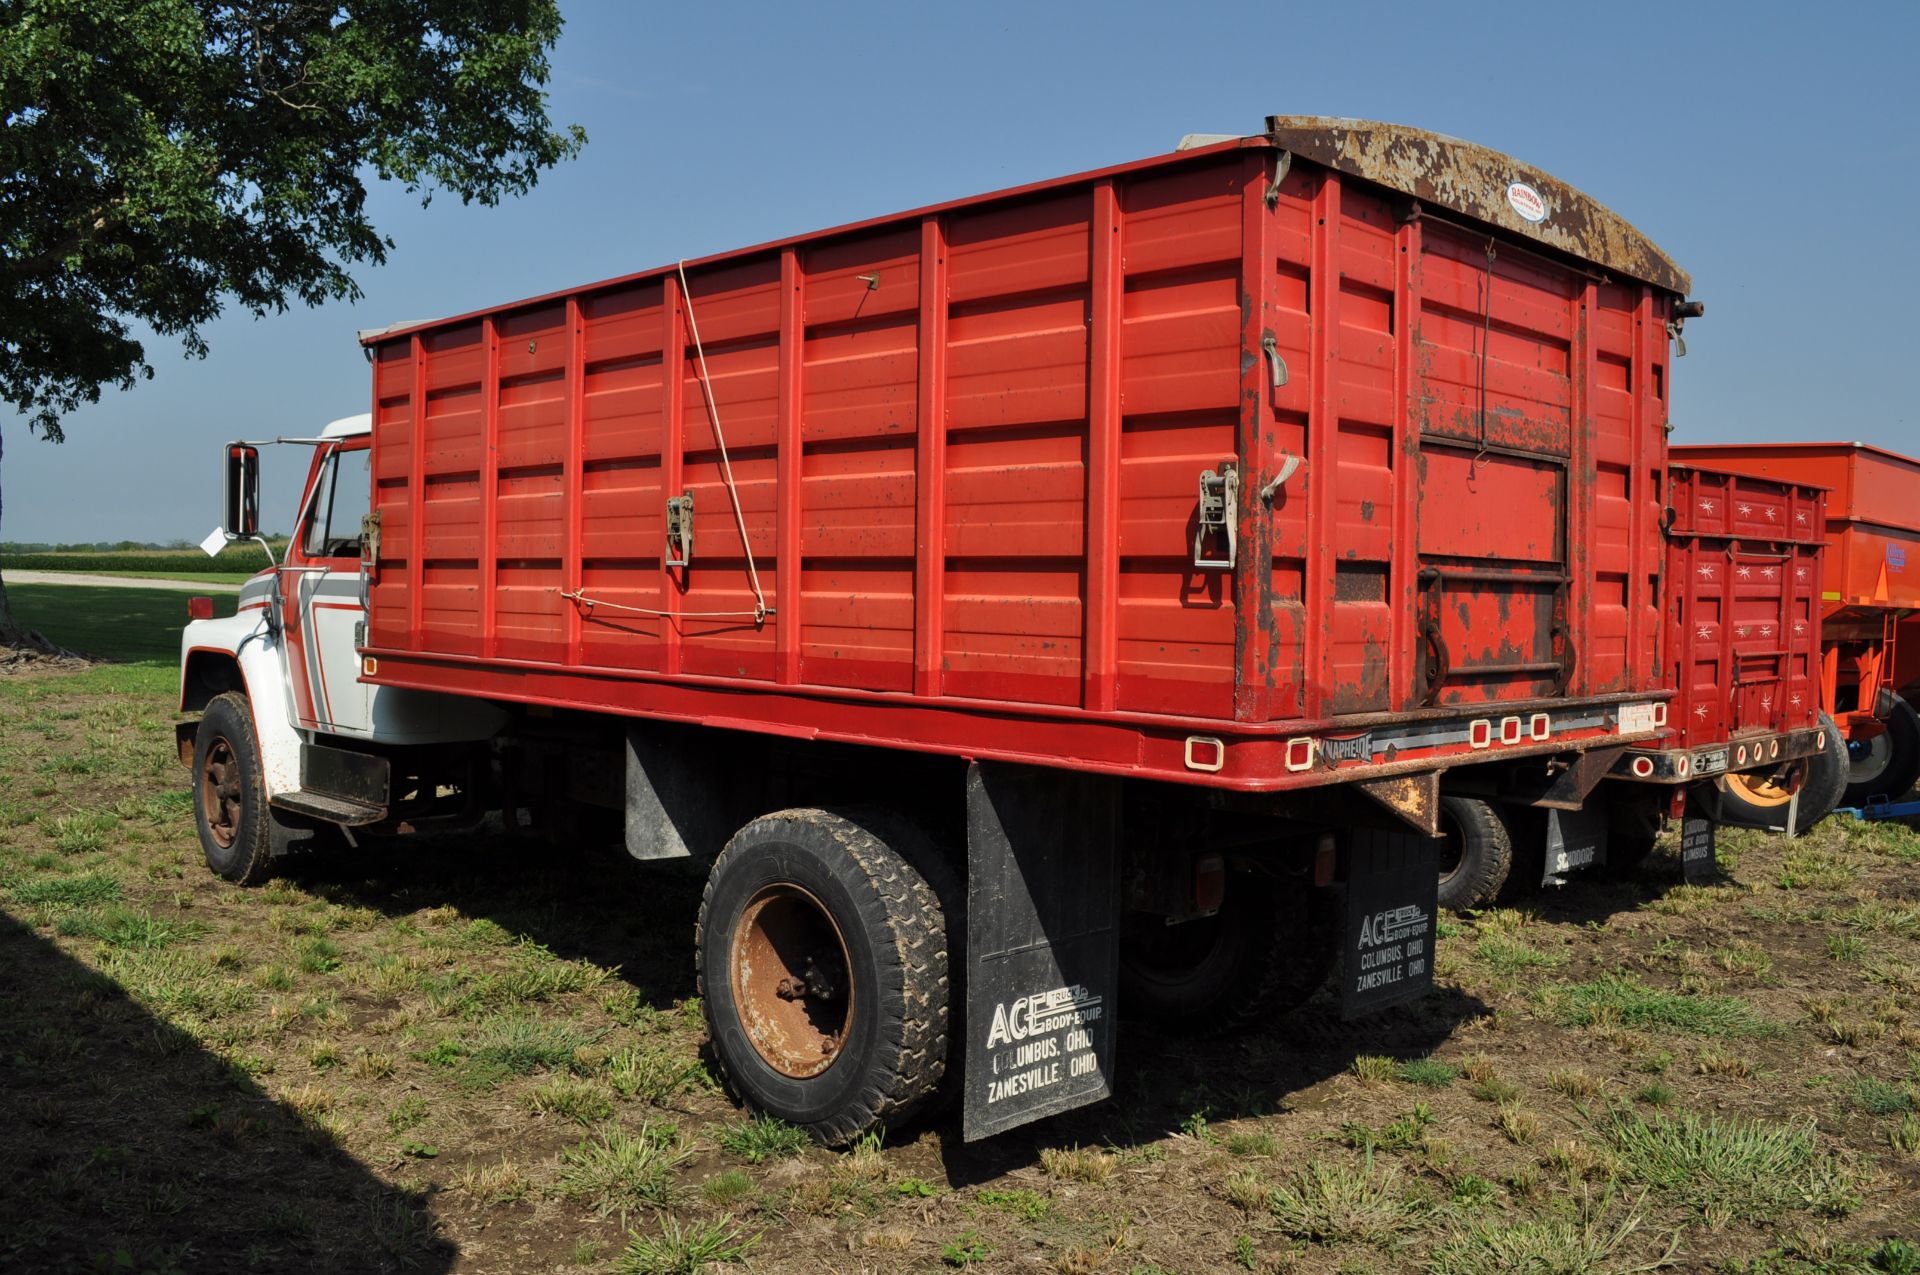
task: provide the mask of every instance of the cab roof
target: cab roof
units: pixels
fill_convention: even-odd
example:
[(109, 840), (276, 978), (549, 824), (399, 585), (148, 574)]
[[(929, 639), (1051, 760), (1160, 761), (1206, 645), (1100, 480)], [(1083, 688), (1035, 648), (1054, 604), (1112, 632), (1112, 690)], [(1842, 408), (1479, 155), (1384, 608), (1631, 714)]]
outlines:
[(319, 436), (324, 438), (351, 437), (371, 432), (371, 414), (367, 412), (332, 420), (321, 430)]

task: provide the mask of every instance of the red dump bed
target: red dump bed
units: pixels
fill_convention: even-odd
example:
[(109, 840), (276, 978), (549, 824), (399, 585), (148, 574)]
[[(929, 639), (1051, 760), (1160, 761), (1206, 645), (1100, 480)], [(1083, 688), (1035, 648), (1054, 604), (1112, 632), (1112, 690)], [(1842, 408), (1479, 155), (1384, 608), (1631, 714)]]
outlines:
[[(1354, 122), (1276, 119), (1267, 133), (687, 263), (602, 283), (365, 339), (373, 355), (374, 477), (382, 534), (366, 647), (385, 683), (1252, 788), (1280, 788), (1465, 752), (1465, 720), (1519, 716), (1523, 748), (1542, 750), (1619, 734), (1615, 704), (1669, 693), (1658, 669), (1669, 319), (1686, 277), (1616, 215), (1541, 172), (1463, 142)], [(690, 565), (671, 565), (669, 500), (691, 497)], [(1232, 536), (1203, 529), (1208, 493), (1222, 499)], [(722, 463), (718, 417), (747, 534), (743, 545)]]
[(1812, 483), (1828, 489), (1826, 530), (1828, 541), (1826, 600), (1829, 610), (1848, 608), (1920, 608), (1920, 461), (1860, 442), (1689, 445), (1672, 449), (1675, 460), (1782, 481)]
[(1679, 692), (1668, 713), (1683, 748), (1810, 728), (1817, 724), (1820, 707), (1820, 623), (1825, 497), (1823, 489), (1677, 465), (1672, 470), (1667, 648), (1677, 672)]

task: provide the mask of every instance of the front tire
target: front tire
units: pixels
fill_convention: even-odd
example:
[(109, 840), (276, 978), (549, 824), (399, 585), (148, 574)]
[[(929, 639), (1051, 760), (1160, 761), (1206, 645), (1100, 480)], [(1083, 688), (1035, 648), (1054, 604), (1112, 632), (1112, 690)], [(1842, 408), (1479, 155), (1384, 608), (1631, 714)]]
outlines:
[(238, 692), (226, 692), (211, 699), (196, 730), (193, 767), (196, 826), (208, 866), (218, 876), (241, 885), (258, 885), (272, 874), (273, 824), (263, 784), (261, 757), (248, 700)]
[(947, 917), (934, 887), (914, 863), (924, 862), (937, 879), (936, 852), (915, 829), (877, 813), (796, 809), (757, 818), (732, 838), (709, 872), (696, 929), (698, 985), (717, 1061), (732, 1090), (751, 1107), (804, 1128), (823, 1144), (842, 1145), (873, 1126), (898, 1126), (924, 1107), (939, 1089), (948, 1061), (951, 988)]

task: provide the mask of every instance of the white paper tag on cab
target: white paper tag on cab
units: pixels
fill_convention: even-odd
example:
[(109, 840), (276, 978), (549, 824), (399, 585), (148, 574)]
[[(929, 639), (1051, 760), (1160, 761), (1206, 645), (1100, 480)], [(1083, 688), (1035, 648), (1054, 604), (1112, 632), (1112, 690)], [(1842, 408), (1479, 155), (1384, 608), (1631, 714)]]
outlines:
[(208, 557), (217, 557), (227, 545), (227, 537), (223, 528), (217, 526), (207, 537), (200, 542), (199, 547)]

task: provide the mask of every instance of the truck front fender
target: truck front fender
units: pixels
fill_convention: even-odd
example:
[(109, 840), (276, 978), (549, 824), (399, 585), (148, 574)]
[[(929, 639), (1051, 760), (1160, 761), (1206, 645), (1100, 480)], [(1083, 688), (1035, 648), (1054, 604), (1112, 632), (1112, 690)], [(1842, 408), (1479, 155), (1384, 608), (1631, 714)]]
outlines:
[[(300, 738), (293, 724), (289, 684), (280, 636), (269, 628), (263, 588), (257, 578), (242, 591), (240, 612), (231, 617), (190, 622), (182, 632), (180, 710), (198, 713), (218, 694), (236, 690), (247, 697), (262, 758), (263, 781), (268, 797), (300, 788)], [(180, 732), (184, 756), (190, 758), (187, 732)]]

